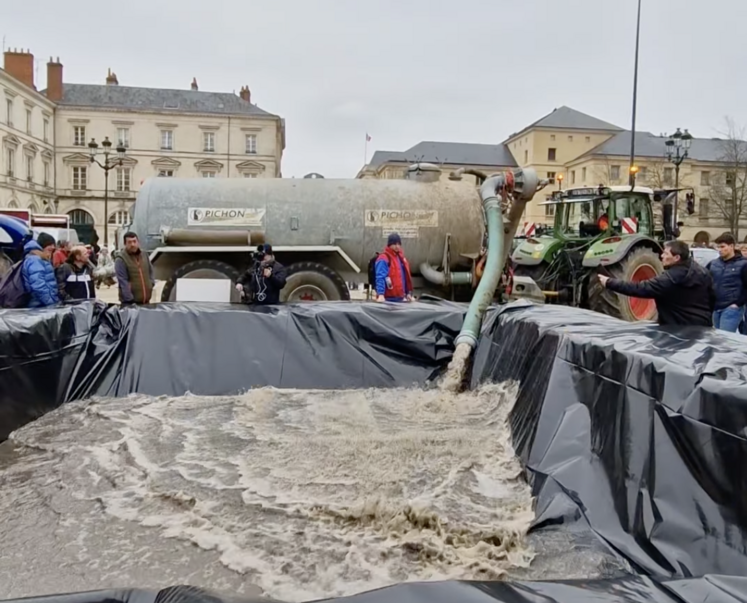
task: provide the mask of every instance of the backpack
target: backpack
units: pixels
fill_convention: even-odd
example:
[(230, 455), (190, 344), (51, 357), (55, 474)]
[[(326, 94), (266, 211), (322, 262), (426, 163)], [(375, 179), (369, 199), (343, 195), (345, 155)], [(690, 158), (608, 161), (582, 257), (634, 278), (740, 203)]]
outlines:
[(22, 308), (27, 307), (30, 297), (24, 286), (22, 272), (23, 260), (13, 265), (11, 269), (0, 282), (0, 308)]
[[(384, 252), (378, 252), (371, 257), (368, 264), (368, 281), (367, 288), (373, 289), (375, 286), (376, 276), (375, 265), (378, 259), (383, 253)], [(388, 262), (388, 258), (386, 261)]]

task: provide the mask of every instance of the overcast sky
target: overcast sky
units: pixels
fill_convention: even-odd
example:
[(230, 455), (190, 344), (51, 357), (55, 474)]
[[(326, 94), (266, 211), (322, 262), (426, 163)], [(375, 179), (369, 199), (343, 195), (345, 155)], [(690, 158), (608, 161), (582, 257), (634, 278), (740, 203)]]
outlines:
[[(0, 0), (0, 31), (6, 46), (29, 48), (40, 60), (38, 88), (44, 87), (45, 62), (51, 54), (61, 58), (67, 83), (102, 83), (110, 66), (124, 85), (187, 89), (194, 76), (203, 91), (237, 91), (247, 83), (258, 106), (286, 118), (287, 141), (282, 174), (299, 177), (314, 170), (328, 177), (353, 177), (363, 164), (366, 131), (371, 135), (368, 157), (376, 150), (402, 151), (423, 140), (496, 143), (557, 107), (566, 105), (627, 128), (630, 124), (636, 0), (365, 0), (138, 0), (116, 1)], [(638, 119), (639, 128), (657, 133), (683, 126), (699, 137), (717, 136), (727, 115), (747, 126), (747, 43), (745, 39), (746, 0), (643, 0)]]

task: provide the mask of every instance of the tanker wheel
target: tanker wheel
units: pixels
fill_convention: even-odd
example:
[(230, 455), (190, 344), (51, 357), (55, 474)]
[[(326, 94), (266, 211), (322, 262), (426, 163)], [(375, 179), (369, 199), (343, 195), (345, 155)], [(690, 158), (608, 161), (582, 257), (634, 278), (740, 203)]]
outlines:
[(288, 267), (286, 285), (281, 292), (280, 302), (327, 301), (350, 301), (350, 291), (344, 280), (333, 270), (324, 265), (313, 262), (299, 262)]
[[(656, 320), (657, 316), (656, 305), (654, 299), (642, 299), (619, 295), (601, 286), (595, 272), (590, 277), (588, 296), (589, 309), (631, 322), (646, 320)], [(640, 247), (630, 252), (622, 261), (606, 268), (612, 278), (633, 282), (641, 282), (654, 277), (663, 272), (663, 266), (656, 252), (648, 248)]]
[(161, 298), (161, 302), (171, 302), (176, 301), (176, 288), (177, 279), (185, 278), (194, 279), (230, 279), (232, 284), (231, 289), (231, 303), (238, 303), (242, 300), (234, 285), (240, 276), (239, 271), (229, 264), (215, 260), (197, 260), (184, 265), (176, 270), (164, 286)]
[(13, 265), (12, 261), (4, 253), (0, 251), (0, 280), (10, 271)]

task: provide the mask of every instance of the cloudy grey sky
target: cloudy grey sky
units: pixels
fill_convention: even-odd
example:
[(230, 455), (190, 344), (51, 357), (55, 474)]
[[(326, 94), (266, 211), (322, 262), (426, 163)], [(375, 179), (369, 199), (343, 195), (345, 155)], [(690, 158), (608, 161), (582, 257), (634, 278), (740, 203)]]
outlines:
[[(195, 76), (202, 90), (233, 91), (247, 83), (258, 106), (287, 118), (287, 146), (282, 169), (286, 178), (317, 170), (328, 177), (354, 177), (363, 162), (365, 132), (370, 133), (369, 156), (376, 150), (404, 150), (422, 140), (495, 143), (563, 104), (627, 128), (630, 122), (636, 0), (365, 0), (106, 0), (0, 0), (0, 32), (7, 46), (29, 48), (41, 61), (39, 88), (44, 84), (46, 58), (58, 55), (65, 66), (65, 81), (79, 83), (102, 83), (110, 66), (122, 85), (187, 88)], [(643, 0), (639, 118), (639, 128), (659, 133), (687, 126), (695, 136), (717, 136), (727, 115), (747, 126), (747, 44), (744, 37), (747, 0)]]

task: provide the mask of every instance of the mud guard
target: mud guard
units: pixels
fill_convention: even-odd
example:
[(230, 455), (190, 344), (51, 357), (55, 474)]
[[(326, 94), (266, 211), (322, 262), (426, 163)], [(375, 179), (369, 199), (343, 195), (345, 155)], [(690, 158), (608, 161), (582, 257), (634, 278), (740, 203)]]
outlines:
[(589, 254), (599, 247), (600, 241), (591, 246), (584, 257), (582, 264), (583, 268), (596, 268), (603, 265), (605, 266), (618, 263), (623, 260), (634, 247), (641, 246), (648, 247), (660, 253), (663, 247), (655, 240), (648, 236), (639, 234), (622, 237), (614, 252), (601, 255), (597, 257), (589, 257)]

